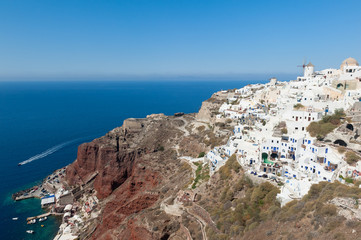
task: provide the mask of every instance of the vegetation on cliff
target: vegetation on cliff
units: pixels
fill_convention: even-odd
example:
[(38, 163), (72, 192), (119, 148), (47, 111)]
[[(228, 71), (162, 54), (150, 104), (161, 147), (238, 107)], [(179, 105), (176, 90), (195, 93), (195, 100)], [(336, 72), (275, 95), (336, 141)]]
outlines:
[[(256, 184), (244, 173), (236, 160), (235, 156), (232, 156), (228, 162), (211, 178), (203, 194), (202, 200), (199, 204), (205, 208), (210, 214), (218, 229), (207, 228), (207, 235), (209, 240), (218, 239), (258, 239), (273, 235), (274, 236), (280, 236), (283, 234), (285, 238), (280, 237), (280, 239), (310, 239), (320, 237), (330, 236), (337, 239), (347, 239), (345, 234), (340, 234), (340, 229), (349, 229), (351, 225), (354, 228), (361, 228), (359, 221), (349, 220), (337, 214), (338, 210), (330, 201), (338, 197), (354, 199), (356, 204), (361, 197), (361, 190), (357, 184), (350, 186), (344, 185), (337, 181), (333, 183), (323, 182), (312, 186), (308, 194), (300, 200), (295, 200), (281, 207), (276, 198), (279, 192), (279, 188), (268, 182)], [(300, 222), (308, 227), (299, 230)], [(299, 234), (294, 234), (298, 231), (303, 232)], [(276, 230), (281, 232), (275, 233)]]
[(305, 105), (303, 105), (299, 103), (298, 103), (294, 105), (294, 109), (298, 110), (305, 107), (303, 106)]
[(308, 127), (307, 126), (307, 131), (309, 132), (312, 137), (316, 137), (319, 139), (323, 139), (327, 134), (331, 132), (337, 127), (341, 124), (341, 118), (345, 117), (345, 113), (344, 113), (343, 109), (337, 109), (333, 115), (327, 115), (322, 118), (322, 120), (315, 122), (310, 123)]
[(347, 151), (345, 155), (346, 158), (345, 159), (347, 163), (352, 165), (353, 164), (359, 161), (360, 159), (360, 157), (355, 153), (351, 151)]
[(208, 164), (204, 166), (202, 162), (197, 162), (193, 163), (197, 166), (197, 168), (195, 172), (196, 176), (194, 180), (192, 185), (192, 189), (195, 189), (198, 183), (203, 181), (207, 181), (210, 177), (209, 172), (209, 166)]
[(229, 178), (232, 173), (233, 170), (235, 173), (239, 173), (239, 172), (242, 168), (238, 162), (237, 161), (236, 156), (234, 153), (227, 161), (224, 166), (223, 166), (219, 169), (219, 173), (222, 180)]

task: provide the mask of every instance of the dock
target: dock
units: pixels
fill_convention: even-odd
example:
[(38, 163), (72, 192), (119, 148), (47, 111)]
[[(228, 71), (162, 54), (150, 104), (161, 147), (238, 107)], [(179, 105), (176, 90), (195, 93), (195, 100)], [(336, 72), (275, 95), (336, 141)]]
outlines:
[(28, 196), (21, 195), (23, 196), (19, 196), (15, 198), (15, 201), (18, 201), (32, 198), (36, 197), (33, 195), (26, 195)]
[(28, 217), (27, 220), (28, 221), (35, 219), (46, 217), (50, 216), (51, 215), (56, 215), (60, 216), (58, 215), (63, 215), (63, 213), (59, 213), (50, 212), (36, 216), (32, 217)]

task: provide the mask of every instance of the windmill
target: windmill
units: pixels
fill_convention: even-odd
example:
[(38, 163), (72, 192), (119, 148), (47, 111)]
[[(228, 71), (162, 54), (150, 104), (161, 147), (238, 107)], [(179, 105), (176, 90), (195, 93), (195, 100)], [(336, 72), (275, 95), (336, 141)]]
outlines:
[(301, 65), (297, 65), (297, 67), (302, 67), (303, 69), (303, 74), (306, 66), (306, 60), (304, 57), (303, 64)]

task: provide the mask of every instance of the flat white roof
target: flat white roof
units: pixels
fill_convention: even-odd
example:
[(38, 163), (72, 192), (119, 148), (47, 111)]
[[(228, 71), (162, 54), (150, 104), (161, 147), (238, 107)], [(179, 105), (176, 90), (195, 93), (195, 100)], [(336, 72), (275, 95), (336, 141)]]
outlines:
[(55, 197), (53, 194), (52, 196), (46, 197), (41, 199), (41, 205), (50, 204), (55, 202)]
[(69, 204), (65, 206), (64, 211), (70, 211), (72, 209), (72, 205), (70, 204)]

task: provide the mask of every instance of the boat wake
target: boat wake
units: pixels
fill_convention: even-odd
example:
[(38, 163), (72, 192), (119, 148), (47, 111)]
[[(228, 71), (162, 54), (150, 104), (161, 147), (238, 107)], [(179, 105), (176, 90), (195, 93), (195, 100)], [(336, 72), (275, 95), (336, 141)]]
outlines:
[(52, 147), (48, 149), (41, 153), (29, 158), (29, 159), (26, 160), (21, 162), (18, 164), (19, 166), (24, 165), (31, 162), (45, 157), (49, 155), (54, 153), (55, 152), (68, 145), (81, 139), (76, 139), (74, 140), (73, 140), (66, 142), (60, 144)]

